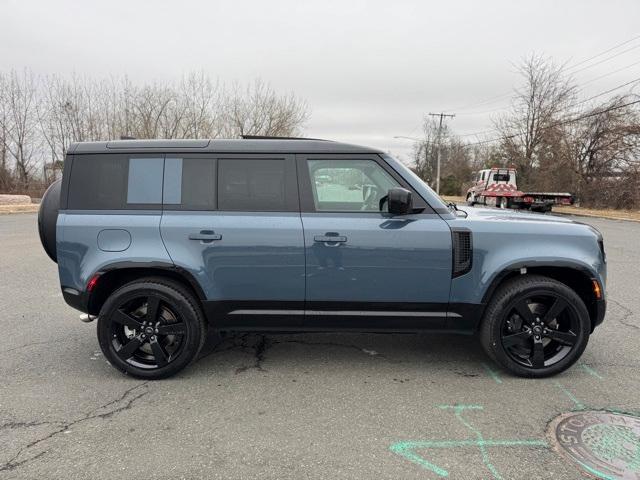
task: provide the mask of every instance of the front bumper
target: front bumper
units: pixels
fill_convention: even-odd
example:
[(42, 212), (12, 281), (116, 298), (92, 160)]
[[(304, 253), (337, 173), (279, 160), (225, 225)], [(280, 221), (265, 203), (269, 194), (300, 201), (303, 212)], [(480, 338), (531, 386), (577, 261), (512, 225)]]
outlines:
[(595, 315), (594, 322), (592, 326), (592, 330), (603, 322), (605, 316), (606, 310), (606, 301), (604, 297), (603, 298), (595, 302)]

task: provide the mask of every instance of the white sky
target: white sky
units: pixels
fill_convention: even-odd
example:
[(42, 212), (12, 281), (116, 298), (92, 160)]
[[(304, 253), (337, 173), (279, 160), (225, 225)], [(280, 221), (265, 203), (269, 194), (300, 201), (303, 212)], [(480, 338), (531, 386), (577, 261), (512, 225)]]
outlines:
[[(312, 111), (305, 135), (375, 146), (407, 159), (412, 143), (394, 135), (418, 136), (424, 113), (451, 109), (459, 114), (449, 124), (459, 134), (491, 129), (490, 113), (473, 114), (504, 107), (507, 99), (464, 110), (458, 108), (509, 92), (518, 80), (514, 64), (532, 52), (549, 55), (561, 62), (576, 63), (640, 34), (640, 1), (537, 0), (533, 1), (367, 1), (361, 0), (225, 1), (165, 0), (58, 1), (0, 0), (0, 70), (29, 67), (37, 73), (84, 74), (97, 77), (126, 74), (135, 81), (174, 80), (187, 71), (202, 70), (224, 81), (250, 81), (259, 76), (281, 92), (293, 92), (308, 101)], [(633, 47), (639, 47), (574, 75), (579, 85), (640, 60), (640, 38), (600, 59)], [(587, 97), (640, 77), (640, 64), (588, 84), (582, 94)]]

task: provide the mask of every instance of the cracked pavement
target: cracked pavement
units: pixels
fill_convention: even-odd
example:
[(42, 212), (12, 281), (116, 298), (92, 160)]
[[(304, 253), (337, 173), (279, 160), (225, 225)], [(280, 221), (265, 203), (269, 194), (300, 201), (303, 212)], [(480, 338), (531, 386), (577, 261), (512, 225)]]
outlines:
[[(532, 446), (416, 450), (417, 454), (456, 478), (533, 478), (543, 476), (564, 479), (584, 478), (583, 474), (545, 445), (547, 424), (558, 414), (583, 407), (640, 413), (640, 299), (637, 292), (640, 281), (640, 223), (580, 218), (603, 231), (609, 262), (608, 313), (604, 324), (597, 329), (580, 363), (560, 376), (539, 381), (514, 378), (489, 362), (473, 338), (448, 335), (304, 334), (292, 335), (235, 334), (218, 341), (212, 334), (199, 360), (180, 375), (164, 381), (146, 382), (123, 376), (104, 361), (95, 336), (95, 324), (84, 324), (60, 296), (56, 267), (40, 249), (34, 213), (0, 217), (0, 316), (3, 334), (0, 338), (0, 479), (116, 479), (120, 478), (321, 479), (427, 479), (440, 478), (437, 473), (398, 453), (398, 445), (430, 445), (441, 440), (459, 444), (482, 437), (499, 445), (506, 439), (533, 441)], [(462, 424), (446, 406), (471, 404)]]

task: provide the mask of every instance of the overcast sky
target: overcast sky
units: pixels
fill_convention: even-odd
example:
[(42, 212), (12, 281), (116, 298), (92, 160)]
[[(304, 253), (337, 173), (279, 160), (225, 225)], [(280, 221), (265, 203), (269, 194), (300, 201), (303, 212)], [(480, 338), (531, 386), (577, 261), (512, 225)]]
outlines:
[[(138, 1), (134, 0), (64, 1), (0, 0), (0, 70), (28, 67), (37, 73), (85, 74), (97, 77), (126, 74), (134, 81), (175, 80), (188, 71), (203, 70), (224, 81), (250, 81), (259, 76), (281, 92), (293, 92), (308, 101), (312, 115), (304, 134), (374, 146), (407, 158), (412, 142), (392, 138), (397, 135), (418, 136), (424, 113), (450, 109), (458, 115), (449, 123), (459, 135), (491, 128), (491, 111), (506, 106), (507, 98), (475, 107), (469, 105), (510, 92), (518, 80), (514, 65), (531, 52), (549, 55), (561, 62), (575, 64), (640, 34), (640, 0), (479, 1), (301, 1)], [(631, 49), (613, 59), (575, 73), (578, 85), (640, 61), (640, 38), (597, 60)], [(590, 96), (639, 77), (640, 64), (585, 85), (583, 95)]]

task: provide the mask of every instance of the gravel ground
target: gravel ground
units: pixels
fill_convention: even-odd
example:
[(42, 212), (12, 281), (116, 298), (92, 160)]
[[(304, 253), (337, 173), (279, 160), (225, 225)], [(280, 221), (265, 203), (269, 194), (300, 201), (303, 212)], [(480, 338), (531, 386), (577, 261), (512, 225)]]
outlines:
[(275, 479), (430, 479), (443, 477), (474, 479), (585, 478), (550, 447), (545, 432), (548, 423), (561, 413), (582, 408), (609, 409), (636, 412), (640, 411), (640, 326), (638, 286), (640, 282), (640, 223), (581, 218), (603, 231), (609, 260), (608, 313), (604, 324), (596, 330), (580, 363), (557, 378), (530, 381), (513, 377), (489, 362), (473, 338), (445, 335), (428, 336), (359, 334), (237, 335), (216, 346), (210, 341), (200, 361), (177, 377), (160, 382), (144, 382), (123, 376), (107, 364), (99, 351), (94, 324), (80, 324), (77, 312), (66, 306), (60, 294), (56, 266), (45, 256), (38, 239), (34, 213), (0, 216), (0, 325), (5, 333), (0, 339), (0, 479), (238, 478)]

